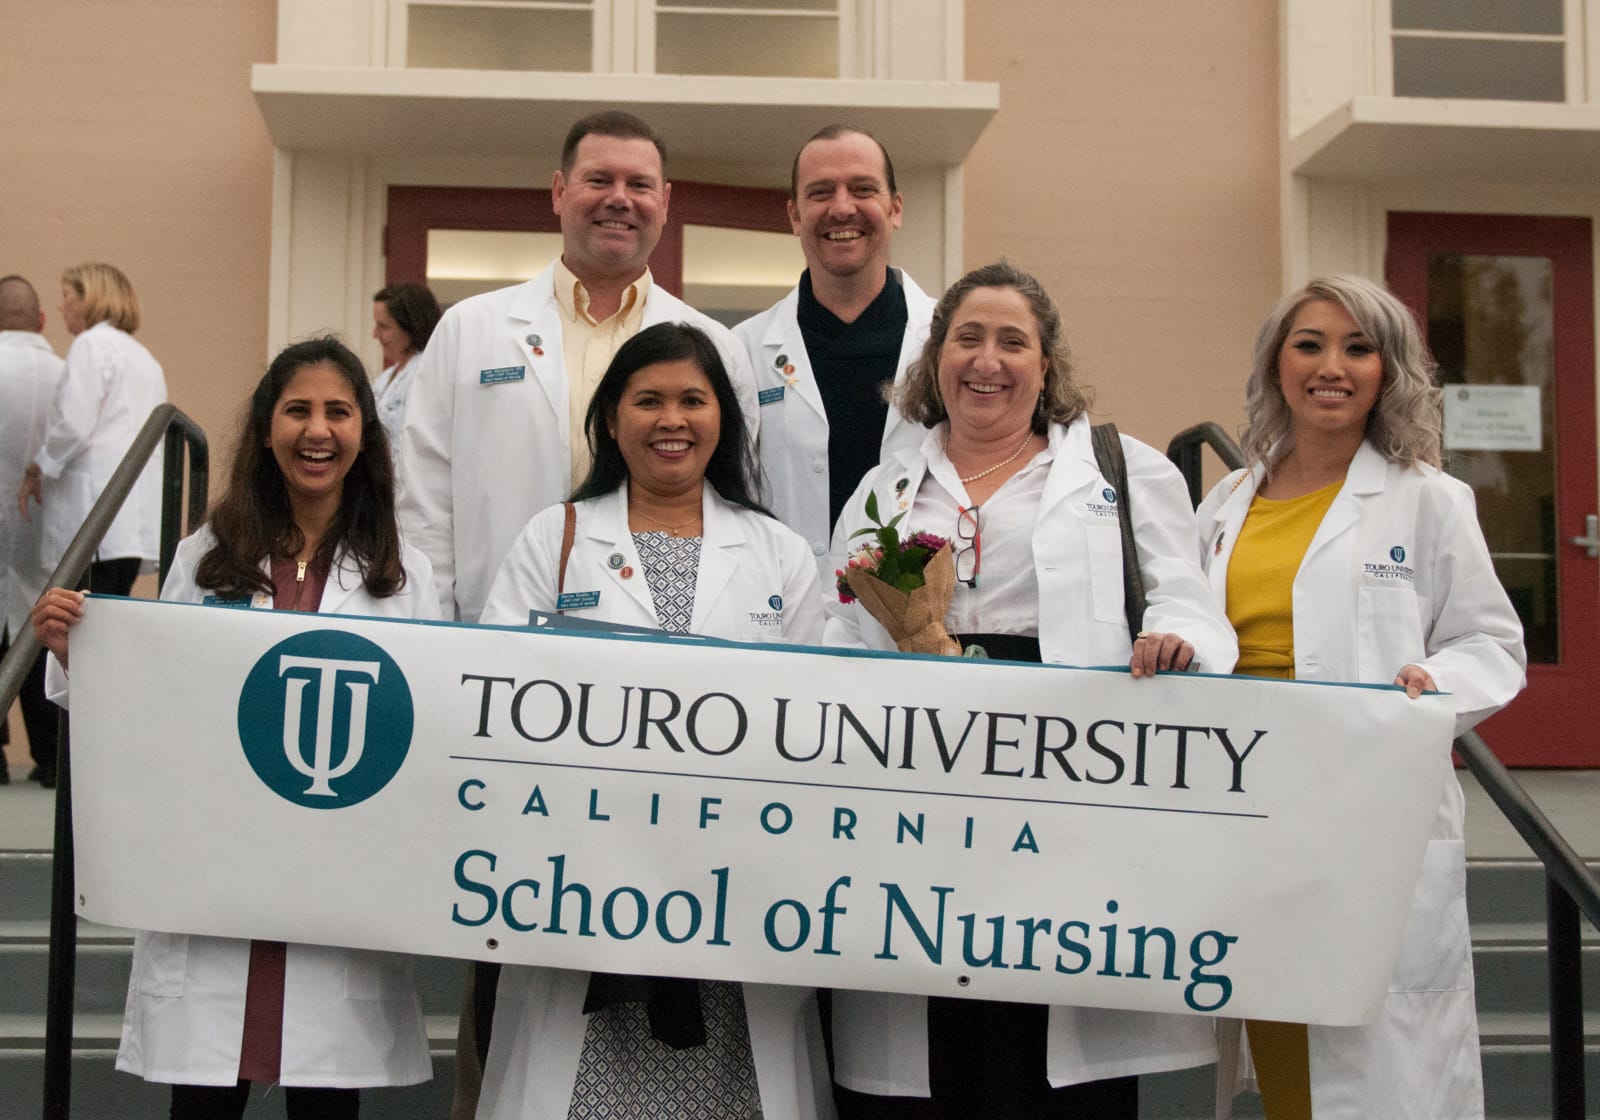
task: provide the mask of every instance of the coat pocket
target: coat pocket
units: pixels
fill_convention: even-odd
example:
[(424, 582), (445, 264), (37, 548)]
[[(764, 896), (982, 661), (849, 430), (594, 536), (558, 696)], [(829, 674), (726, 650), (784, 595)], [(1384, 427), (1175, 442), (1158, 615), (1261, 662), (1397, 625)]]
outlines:
[(133, 976), (137, 991), (142, 995), (167, 998), (180, 997), (184, 994), (190, 941), (189, 935), (147, 931), (137, 931), (135, 938)]
[(1094, 618), (1099, 623), (1125, 623), (1126, 619), (1120, 527), (1114, 520), (1106, 524), (1088, 524), (1085, 533), (1087, 545), (1089, 574)]
[(1358, 680), (1368, 683), (1389, 684), (1404, 665), (1418, 663), (1426, 657), (1418, 598), (1411, 588), (1403, 586), (1364, 586), (1359, 589), (1358, 622)]
[(1464, 841), (1452, 839), (1434, 839), (1429, 842), (1405, 927), (1397, 965), (1390, 984), (1390, 991), (1403, 992), (1449, 991), (1472, 987), (1469, 928), (1465, 902)]

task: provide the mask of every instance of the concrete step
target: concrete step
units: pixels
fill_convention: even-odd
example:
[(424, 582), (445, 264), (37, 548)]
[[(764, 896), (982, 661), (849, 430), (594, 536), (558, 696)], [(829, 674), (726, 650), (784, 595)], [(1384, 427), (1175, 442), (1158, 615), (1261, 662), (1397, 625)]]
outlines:
[[(1467, 864), (1467, 899), (1469, 920), (1475, 931), (1481, 926), (1508, 923), (1536, 923), (1542, 928), (1546, 919), (1546, 879), (1542, 865), (1536, 858), (1472, 859)], [(1600, 862), (1590, 862), (1589, 869), (1600, 876)]]
[[(79, 921), (75, 984), (75, 1009), (82, 1013), (121, 1013), (125, 1003), (131, 965), (132, 931)], [(44, 1012), (48, 979), (49, 924), (47, 920), (0, 921), (0, 1013)], [(467, 967), (463, 962), (434, 958), (417, 958), (416, 969), (418, 993), (425, 1015), (455, 1015), (459, 1013), (461, 985)]]
[[(146, 1082), (114, 1069), (116, 1033), (120, 1028), (120, 1014), (113, 1023), (90, 1024), (89, 1029), (95, 1032), (74, 1048), (72, 1059), (71, 1114), (74, 1120), (164, 1120), (168, 1115), (170, 1092), (168, 1086)], [(454, 1073), (453, 1047), (433, 1038), (433, 1080), (417, 1086), (365, 1090), (362, 1094), (362, 1115), (390, 1120), (438, 1120), (449, 1115)], [(0, 1115), (8, 1119), (40, 1116), (42, 1108), (43, 1082), (43, 1050), (0, 1047)], [(257, 1087), (246, 1110), (246, 1120), (280, 1120), (284, 1115), (281, 1090), (271, 1086)]]

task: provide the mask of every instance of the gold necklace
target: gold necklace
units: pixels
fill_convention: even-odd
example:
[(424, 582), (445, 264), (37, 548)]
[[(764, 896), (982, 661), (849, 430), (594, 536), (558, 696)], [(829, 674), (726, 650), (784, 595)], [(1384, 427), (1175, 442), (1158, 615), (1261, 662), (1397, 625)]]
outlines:
[(642, 517), (664, 527), (668, 533), (674, 537), (681, 536), (679, 530), (700, 521), (701, 515), (697, 513), (689, 519), (676, 525), (672, 525), (660, 519), (653, 516), (641, 508), (636, 506), (632, 511), (637, 513)]
[[(1034, 434), (1030, 429), (1025, 436), (1024, 440), (1012, 454), (1004, 460), (986, 469), (969, 476), (959, 477), (959, 481), (964, 484), (975, 481), (995, 472), (1016, 460), (1031, 440)], [(948, 459), (948, 437), (945, 442), (945, 452)]]

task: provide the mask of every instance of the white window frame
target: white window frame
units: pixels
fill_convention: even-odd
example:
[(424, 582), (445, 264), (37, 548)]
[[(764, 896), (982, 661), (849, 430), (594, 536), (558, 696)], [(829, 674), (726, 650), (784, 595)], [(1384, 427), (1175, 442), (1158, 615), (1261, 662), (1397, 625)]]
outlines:
[[(1580, 104), (1589, 101), (1588, 60), (1597, 57), (1596, 48), (1600, 46), (1600, 0), (1563, 0), (1563, 27), (1565, 104)], [(1395, 31), (1391, 0), (1372, 0), (1372, 26), (1374, 33), (1372, 87), (1379, 96), (1394, 97), (1393, 42), (1395, 38), (1440, 38), (1548, 42), (1552, 36), (1466, 32), (1419, 32), (1408, 29)]]
[[(592, 57), (590, 73), (655, 75), (657, 8), (676, 8), (676, 0), (593, 0)], [(890, 64), (894, 0), (837, 0), (839, 80), (887, 76)], [(409, 8), (414, 5), (435, 7), (582, 8), (584, 4), (551, 0), (374, 0), (375, 36), (387, 45), (383, 55), (389, 68), (407, 68)]]

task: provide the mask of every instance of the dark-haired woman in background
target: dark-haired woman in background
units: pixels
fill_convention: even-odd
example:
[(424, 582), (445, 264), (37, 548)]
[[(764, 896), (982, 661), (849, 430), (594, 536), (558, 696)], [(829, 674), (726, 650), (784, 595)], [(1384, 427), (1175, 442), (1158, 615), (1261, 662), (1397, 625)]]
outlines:
[[(737, 397), (716, 348), (700, 330), (669, 322), (642, 330), (620, 348), (590, 401), (585, 427), (594, 459), (590, 473), (573, 495), (574, 534), (561, 581), (566, 505), (553, 506), (532, 519), (501, 566), (480, 621), (523, 626), (531, 609), (555, 611), (560, 591), (604, 591), (580, 614), (606, 621), (737, 640), (816, 642), (824, 618), (816, 564), (804, 540), (772, 518), (756, 501), (756, 474)], [(763, 1117), (767, 1120), (802, 1120), (833, 1115), (813, 990), (783, 986), (614, 976), (548, 968), (507, 966), (501, 976), (478, 1116), (487, 1120), (635, 1120)]]
[(391, 447), (397, 450), (410, 386), (418, 358), (426, 346), (442, 315), (441, 308), (431, 290), (424, 285), (411, 283), (385, 286), (375, 294), (373, 306), (374, 327), (372, 336), (380, 346), (384, 368), (372, 386), (377, 403), (379, 418), (387, 434)]
[[(361, 1087), (414, 1084), (432, 1076), (427, 1037), (408, 958), (379, 952), (142, 931), (137, 936), (117, 1068), (152, 1081), (173, 1083), (172, 1118), (194, 1120), (243, 1116), (251, 1082), (282, 1083), (290, 1120), (357, 1117)], [(399, 540), (394, 514), (393, 467), (365, 371), (354, 353), (332, 338), (294, 344), (279, 354), (254, 391), (235, 449), (228, 490), (201, 529), (180, 543), (161, 598), (177, 602), (242, 604), (267, 609), (428, 619), (439, 616), (428, 561)], [(86, 609), (83, 595), (59, 587), (46, 592), (32, 614), (35, 631), (53, 657), (47, 690), (64, 704), (69, 629)]]

